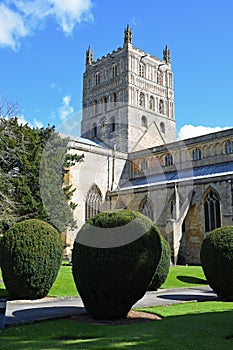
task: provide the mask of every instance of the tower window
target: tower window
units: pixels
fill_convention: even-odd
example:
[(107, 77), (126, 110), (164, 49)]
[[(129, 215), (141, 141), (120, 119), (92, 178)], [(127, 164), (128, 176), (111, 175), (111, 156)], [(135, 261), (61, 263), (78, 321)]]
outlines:
[(115, 132), (116, 127), (115, 123), (115, 119), (113, 115), (110, 120), (110, 133)]
[(161, 85), (163, 85), (163, 72), (160, 70), (158, 70), (157, 75), (157, 83)]
[(94, 114), (97, 114), (98, 112), (98, 104), (97, 100), (94, 100), (93, 102), (93, 106)]
[(169, 166), (173, 165), (173, 156), (171, 154), (167, 154), (165, 157), (165, 166)]
[(103, 111), (106, 111), (107, 109), (107, 98), (105, 95), (102, 100), (103, 107)]
[(146, 127), (148, 126), (147, 122), (147, 118), (144, 116), (142, 116), (141, 121), (141, 126)]
[(164, 102), (165, 101), (161, 100), (159, 102), (159, 112), (160, 114), (164, 114)]
[(197, 148), (193, 150), (192, 153), (192, 159), (195, 160), (201, 160), (202, 158), (202, 154), (201, 149)]
[(153, 96), (150, 96), (150, 101), (149, 106), (150, 110), (153, 110), (154, 112), (155, 108), (155, 101)]
[(95, 123), (93, 123), (92, 128), (92, 137), (95, 138), (97, 137), (97, 124)]
[(117, 64), (113, 64), (112, 69), (112, 77), (116, 77), (117, 75)]
[(165, 133), (165, 124), (166, 123), (162, 122), (160, 124), (160, 130), (164, 135)]
[(233, 141), (229, 141), (225, 143), (225, 152), (228, 156), (228, 154), (232, 154), (233, 152)]
[(220, 202), (217, 193), (211, 189), (207, 194), (204, 201), (204, 205), (205, 225), (205, 232), (209, 232), (216, 228), (221, 227), (221, 223)]
[(145, 78), (145, 64), (141, 62), (139, 65), (139, 76)]
[(96, 72), (95, 75), (95, 85), (99, 85), (100, 83), (100, 72)]
[(139, 96), (139, 105), (143, 107), (145, 107), (145, 97), (144, 93), (141, 92)]
[(117, 102), (117, 94), (115, 91), (112, 96), (113, 105), (115, 106)]

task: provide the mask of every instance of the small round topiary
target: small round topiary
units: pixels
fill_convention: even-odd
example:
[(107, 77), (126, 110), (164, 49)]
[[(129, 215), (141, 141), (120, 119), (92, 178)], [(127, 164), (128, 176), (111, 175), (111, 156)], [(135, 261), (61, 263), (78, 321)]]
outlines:
[(170, 266), (171, 258), (171, 251), (170, 247), (168, 243), (163, 236), (161, 236), (162, 252), (160, 260), (154, 275), (151, 282), (149, 286), (149, 290), (157, 290), (165, 281), (168, 275)]
[(3, 280), (7, 290), (13, 299), (36, 299), (45, 297), (50, 289), (56, 277), (59, 270), (63, 255), (63, 243), (57, 230), (46, 222), (34, 219), (30, 219), (16, 224), (5, 233), (1, 239), (0, 247), (1, 251), (0, 257)]
[[(74, 280), (85, 307), (92, 317), (96, 319), (114, 319), (125, 317), (131, 308), (137, 301), (143, 297), (151, 280), (160, 259), (161, 253), (161, 243), (159, 231), (150, 219), (137, 212), (126, 210), (119, 210), (115, 211), (105, 212), (100, 213), (89, 220), (81, 229), (75, 241), (72, 256)], [(81, 245), (82, 237), (87, 240)]]
[(233, 299), (233, 226), (226, 226), (214, 230), (207, 235), (203, 242), (201, 247), (200, 256), (202, 267), (208, 283), (215, 293), (220, 296), (229, 299)]

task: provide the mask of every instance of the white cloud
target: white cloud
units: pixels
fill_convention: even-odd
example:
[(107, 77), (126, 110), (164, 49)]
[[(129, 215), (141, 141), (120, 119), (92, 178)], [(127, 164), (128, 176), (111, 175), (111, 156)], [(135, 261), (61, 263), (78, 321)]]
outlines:
[(50, 86), (50, 88), (58, 91), (59, 92), (63, 91), (62, 90), (62, 88), (56, 83), (51, 83)]
[(25, 37), (29, 34), (28, 30), (25, 26), (23, 20), (23, 18), (16, 12), (15, 12), (7, 7), (3, 4), (0, 4), (0, 24), (1, 22), (0, 31), (0, 46), (9, 46), (12, 50), (17, 50), (18, 46), (18, 42), (19, 38)]
[(231, 127), (223, 127), (225, 128), (219, 127), (214, 127), (198, 126), (188, 125), (184, 125), (180, 130), (178, 134), (178, 138), (181, 139), (185, 139), (212, 133), (230, 128)]
[(30, 123), (28, 123), (24, 115), (19, 115), (21, 116), (17, 116), (17, 120), (19, 125), (24, 125), (28, 124), (30, 127)]
[(0, 32), (0, 45), (8, 46), (15, 50), (19, 45), (20, 39), (25, 36), (32, 35), (35, 30), (46, 25), (46, 21), (50, 18), (55, 18), (61, 30), (66, 34), (71, 35), (76, 25), (84, 21), (90, 21), (93, 17), (91, 13), (92, 4), (91, 0), (12, 0), (4, 0), (2, 4), (0, 4), (0, 21), (1, 25)]
[(73, 106), (70, 105), (71, 100), (71, 96), (67, 95), (65, 96), (64, 96), (62, 100), (62, 104), (60, 108), (58, 110), (59, 118), (63, 121), (67, 118), (71, 116), (74, 112), (74, 110)]
[(35, 127), (41, 129), (39, 128), (43, 128), (43, 123), (35, 118), (34, 118), (33, 122)]

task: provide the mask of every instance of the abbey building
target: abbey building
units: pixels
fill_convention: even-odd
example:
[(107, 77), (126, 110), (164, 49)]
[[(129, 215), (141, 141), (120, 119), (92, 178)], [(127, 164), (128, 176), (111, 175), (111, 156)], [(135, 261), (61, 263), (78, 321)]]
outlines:
[[(157, 225), (164, 236), (168, 241), (172, 250), (173, 263), (199, 263), (200, 246), (205, 235), (214, 228), (224, 225), (232, 225), (233, 221), (233, 128), (181, 141), (176, 139), (176, 124), (175, 119), (173, 74), (169, 48), (165, 46), (161, 59), (134, 47), (131, 28), (126, 26), (123, 46), (96, 60), (90, 46), (86, 53), (86, 67), (83, 79), (83, 111), (80, 137), (71, 141), (72, 152), (85, 155), (84, 161), (71, 169), (65, 180), (76, 188), (73, 199), (78, 205), (74, 213), (79, 229), (86, 220), (100, 211), (118, 208), (125, 208), (139, 211), (150, 217)], [(77, 232), (67, 232), (67, 244), (72, 244)]]

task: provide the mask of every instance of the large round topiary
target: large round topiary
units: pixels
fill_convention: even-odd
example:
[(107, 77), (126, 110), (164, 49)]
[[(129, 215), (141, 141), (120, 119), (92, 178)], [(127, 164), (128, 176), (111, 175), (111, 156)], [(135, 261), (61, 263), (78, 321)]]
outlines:
[(60, 236), (56, 229), (47, 223), (36, 219), (30, 219), (16, 224), (5, 233), (1, 240), (1, 252), (0, 257), (3, 280), (7, 290), (13, 299), (33, 299), (42, 298), (46, 296), (56, 278), (63, 256), (63, 244)]
[(75, 241), (72, 257), (73, 267), (73, 274), (76, 285), (85, 306), (90, 315), (96, 319), (114, 319), (125, 317), (133, 305), (144, 295), (153, 276), (160, 259), (161, 253), (161, 242), (158, 230), (151, 220), (140, 213), (127, 210), (120, 210), (116, 211), (103, 212), (90, 219), (81, 229)]
[(149, 290), (157, 290), (165, 281), (168, 275), (170, 266), (171, 258), (171, 251), (170, 247), (168, 243), (163, 236), (161, 236), (162, 252), (160, 260), (155, 272), (155, 273), (149, 286)]
[(218, 228), (209, 233), (204, 240), (201, 247), (200, 256), (202, 267), (208, 283), (215, 293), (220, 296), (226, 298), (233, 299), (233, 226), (228, 226), (226, 227)]

